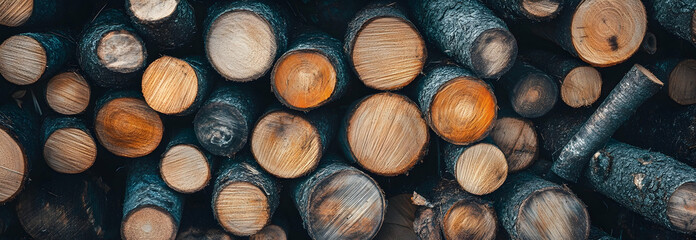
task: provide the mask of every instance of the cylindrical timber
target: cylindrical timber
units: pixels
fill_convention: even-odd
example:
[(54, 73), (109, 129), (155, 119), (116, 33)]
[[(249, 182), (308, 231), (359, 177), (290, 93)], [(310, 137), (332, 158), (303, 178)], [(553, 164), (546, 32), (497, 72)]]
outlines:
[(153, 42), (158, 46), (164, 49), (173, 49), (189, 43), (197, 32), (196, 23), (193, 6), (186, 0), (168, 0), (160, 1), (138, 0), (125, 0), (125, 9), (129, 16), (134, 26), (143, 37), (147, 40)]
[(491, 139), (500, 149), (503, 153), (507, 162), (508, 168), (508, 172), (516, 172), (524, 169), (530, 166), (538, 156), (539, 148), (537, 133), (532, 122), (524, 118), (511, 116), (500, 116), (497, 120), (490, 134)]
[(78, 70), (70, 70), (58, 74), (49, 79), (45, 88), (45, 99), (49, 107), (56, 112), (65, 115), (74, 115), (84, 113), (90, 103), (92, 92), (90, 85), (88, 82)]
[(549, 21), (555, 18), (561, 12), (563, 0), (482, 0), (483, 3), (500, 16), (511, 21), (529, 21), (536, 22)]
[(502, 89), (506, 90), (512, 109), (521, 116), (527, 118), (534, 118), (542, 116), (551, 110), (556, 103), (558, 98), (558, 87), (555, 81), (548, 75), (544, 72), (524, 61), (525, 60), (518, 59), (510, 70), (497, 82)]
[(683, 105), (690, 105), (696, 103), (696, 77), (696, 59), (683, 59), (669, 58), (667, 59), (659, 60), (652, 64), (645, 66), (654, 73), (656, 77), (665, 82), (668, 96), (677, 103)]
[(91, 132), (82, 119), (71, 117), (48, 117), (43, 121), (42, 132), (43, 156), (48, 166), (58, 172), (72, 174), (83, 172), (93, 165), (97, 156), (97, 147), (96, 142)]
[(45, 79), (51, 77), (66, 64), (66, 62), (73, 58), (75, 44), (62, 32), (47, 32), (43, 33), (24, 33), (13, 36), (3, 41), (0, 47), (0, 73), (9, 82), (19, 85), (27, 85), (35, 83), (41, 79)]
[(448, 143), (445, 143), (441, 155), (446, 167), (446, 171), (453, 175), (461, 188), (470, 193), (477, 195), (485, 195), (494, 191), (500, 187), (506, 179), (508, 171), (508, 167), (505, 155), (489, 138), (484, 141), (466, 146), (461, 146)]
[(39, 134), (40, 127), (36, 115), (28, 110), (29, 105), (23, 109), (12, 103), (7, 103), (0, 106), (0, 157), (0, 180), (3, 184), (0, 185), (0, 203), (4, 203), (13, 199), (22, 189), (29, 175), (30, 170), (34, 161), (40, 161)]
[(203, 149), (199, 143), (192, 128), (188, 128), (180, 130), (173, 135), (167, 144), (160, 161), (159, 170), (163, 180), (169, 187), (176, 191), (183, 193), (191, 193), (196, 192), (204, 188), (212, 177), (213, 173), (213, 164), (214, 160), (213, 156)]
[(143, 73), (141, 86), (143, 95), (148, 105), (158, 112), (170, 115), (188, 115), (196, 111), (204, 101), (208, 94), (214, 77), (214, 72), (205, 59), (201, 57), (196, 57), (178, 58), (167, 56), (163, 56), (152, 62)]

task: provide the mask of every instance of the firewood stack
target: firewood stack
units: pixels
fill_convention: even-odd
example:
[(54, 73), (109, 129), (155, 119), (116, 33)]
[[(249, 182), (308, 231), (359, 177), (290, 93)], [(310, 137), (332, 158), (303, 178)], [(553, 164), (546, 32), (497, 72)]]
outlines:
[(0, 0), (0, 239), (435, 239), (696, 239), (696, 0), (222, 0)]

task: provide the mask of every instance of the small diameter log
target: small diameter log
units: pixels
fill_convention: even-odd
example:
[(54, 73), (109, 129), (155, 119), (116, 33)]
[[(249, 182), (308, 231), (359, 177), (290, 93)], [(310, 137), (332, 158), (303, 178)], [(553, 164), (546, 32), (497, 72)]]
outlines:
[(507, 231), (513, 239), (586, 239), (590, 231), (589, 216), (584, 204), (568, 189), (559, 185), (544, 180), (526, 172), (522, 172), (509, 176), (505, 184), (490, 197), (494, 200), (494, 206), (501, 224)]
[(125, 9), (138, 33), (142, 35), (147, 40), (153, 42), (162, 49), (174, 49), (188, 44), (196, 33), (196, 20), (193, 7), (187, 0), (171, 0), (159, 1), (137, 0), (127, 0), (125, 3)]
[(151, 157), (147, 157), (134, 160), (130, 163), (130, 168), (126, 184), (125, 198), (123, 205), (123, 218), (121, 224), (121, 235), (122, 239), (174, 239), (177, 233), (181, 219), (184, 199), (182, 195), (170, 189), (160, 177), (157, 169), (158, 167), (157, 161)]
[[(39, 124), (35, 116), (27, 109), (21, 109), (12, 103), (0, 105), (0, 157), (0, 177), (0, 203), (4, 203), (13, 199), (22, 189), (27, 179), (32, 165), (34, 161), (40, 161), (39, 134)], [(28, 104), (25, 108), (29, 107)]]
[(0, 25), (9, 27), (30, 26), (43, 26), (52, 24), (63, 19), (67, 11), (63, 0), (10, 0), (8, 1), (2, 1), (0, 5)]
[(96, 142), (91, 132), (86, 125), (81, 119), (70, 117), (47, 117), (43, 123), (42, 130), (43, 156), (48, 166), (57, 172), (71, 174), (80, 173), (88, 169), (94, 164), (97, 154), (97, 147)]
[(560, 95), (562, 100), (569, 106), (576, 108), (589, 106), (596, 102), (600, 96), (602, 84), (602, 78), (600, 74), (596, 69), (577, 59), (572, 57), (543, 50), (530, 50), (522, 53), (525, 60), (543, 71), (560, 83)]
[(604, 67), (612, 66), (625, 61), (633, 55), (639, 49), (646, 32), (647, 26), (646, 11), (640, 0), (627, 0), (623, 1), (609, 0), (570, 0), (563, 3), (563, 9), (557, 19), (552, 22), (539, 24), (529, 25), (534, 32), (549, 40), (554, 42), (567, 51), (593, 66)]
[(286, 232), (283, 228), (278, 225), (273, 224), (269, 224), (255, 234), (250, 236), (248, 240), (288, 240)]
[(124, 13), (114, 9), (108, 9), (101, 12), (84, 31), (84, 33), (78, 45), (78, 58), (80, 66), (88, 77), (94, 81), (96, 85), (107, 88), (123, 88), (128, 86), (135, 85), (143, 70), (147, 65), (147, 51), (144, 43), (133, 27), (129, 25), (130, 21)]
[(412, 194), (400, 194), (390, 198), (389, 197), (383, 224), (375, 238), (377, 240), (415, 240), (419, 239), (413, 228), (416, 210), (418, 206), (414, 205), (411, 200)]
[(423, 77), (419, 79), (416, 88), (417, 102), (430, 128), (439, 136), (451, 143), (462, 145), (470, 144), (481, 140), (486, 137), (493, 126), (497, 113), (497, 100), (489, 84), (475, 77), (472, 73), (465, 69), (454, 65), (437, 66), (426, 73)]
[(346, 91), (351, 77), (347, 60), (344, 56), (340, 41), (322, 32), (308, 32), (301, 35), (293, 41), (288, 50), (277, 61), (270, 76), (271, 80), (271, 88), (278, 100), (286, 106), (295, 110), (308, 111), (340, 98)]
[(558, 87), (555, 81), (544, 72), (522, 60), (517, 60), (513, 66), (498, 82), (501, 87), (506, 90), (514, 111), (523, 117), (530, 118), (534, 118), (542, 116), (551, 110), (556, 103), (558, 98)]
[(140, 93), (133, 91), (111, 91), (104, 95), (96, 102), (94, 123), (95, 127), (96, 136), (100, 143), (109, 151), (118, 156), (133, 158), (145, 156), (153, 152), (160, 142), (164, 131), (164, 127), (159, 115), (146, 104)]
[(226, 159), (221, 166), (216, 179), (212, 199), (212, 208), (216, 219), (221, 226), (227, 231), (238, 236), (249, 236), (258, 232), (270, 222), (272, 216), (279, 204), (279, 186), (271, 176), (260, 169), (250, 154), (246, 153), (234, 157), (234, 159)]
[(79, 71), (72, 70), (59, 73), (48, 80), (45, 92), (45, 98), (48, 105), (55, 112), (65, 115), (74, 115), (84, 113), (89, 104), (92, 92), (89, 84)]
[(158, 112), (170, 115), (188, 115), (196, 111), (200, 106), (209, 93), (210, 87), (214, 78), (214, 72), (205, 59), (201, 57), (196, 57), (178, 58), (167, 56), (163, 56), (151, 63), (144, 72), (142, 78), (142, 93), (148, 105)]
[(651, 32), (646, 32), (646, 34), (641, 45), (641, 50), (646, 53), (650, 55), (654, 54), (656, 53), (658, 49), (657, 44), (657, 37)]
[(329, 156), (322, 160), (323, 164), (310, 175), (300, 180), (292, 191), (295, 204), (303, 220), (304, 226), (311, 238), (319, 240), (326, 239), (371, 239), (376, 235), (384, 220), (386, 203), (384, 194), (376, 182), (368, 175), (359, 170), (341, 162), (337, 156)]
[(9, 82), (19, 85), (29, 85), (46, 78), (51, 77), (71, 59), (73, 55), (75, 46), (63, 33), (22, 33), (11, 37), (5, 40), (0, 46), (0, 73)]
[(316, 110), (306, 114), (280, 108), (272, 107), (258, 121), (251, 135), (251, 153), (262, 168), (276, 177), (283, 178), (297, 178), (308, 174), (316, 168), (334, 136), (337, 126), (335, 112), (326, 110)]
[(511, 117), (504, 117), (498, 118), (493, 129), (490, 134), (491, 139), (500, 149), (503, 153), (507, 162), (508, 168), (508, 172), (516, 172), (524, 169), (530, 166), (538, 156), (539, 148), (537, 133), (532, 122), (526, 119), (518, 117)]
[(406, 173), (423, 158), (427, 150), (429, 139), (429, 133), (428, 128), (416, 104), (405, 96), (393, 93), (378, 93), (364, 98), (356, 102), (348, 111), (339, 131), (341, 144), (345, 156), (350, 160), (356, 162), (365, 169), (376, 174), (386, 176), (393, 176)]
[(427, 57), (426, 45), (418, 30), (408, 19), (406, 15), (395, 2), (390, 3), (375, 3), (368, 6), (359, 11), (348, 25), (344, 44), (345, 54), (349, 59), (359, 79), (368, 87), (380, 90), (394, 90), (402, 88), (412, 82), (422, 70)]
[(649, 14), (662, 28), (684, 40), (696, 45), (696, 2), (687, 0), (649, 0), (644, 2)]
[(679, 104), (684, 105), (690, 105), (696, 103), (696, 77), (696, 60), (692, 59), (677, 59), (671, 58), (658, 61), (647, 67), (660, 79), (667, 85), (667, 95), (673, 100)]
[(504, 154), (497, 146), (491, 143), (490, 139), (485, 140), (487, 141), (467, 146), (462, 146), (446, 143), (441, 155), (446, 165), (446, 170), (455, 177), (461, 188), (470, 193), (477, 195), (486, 195), (498, 189), (505, 181), (508, 171), (508, 165)]
[(604, 145), (614, 133), (636, 110), (643, 102), (659, 91), (663, 83), (649, 71), (636, 63), (628, 72), (599, 107), (592, 115), (566, 144), (561, 151), (559, 155), (554, 161), (552, 171), (562, 178), (574, 182), (576, 181), (592, 155)]
[(511, 21), (530, 21), (535, 22), (548, 21), (555, 18), (561, 12), (563, 0), (486, 0), (482, 0), (483, 3), (500, 16)]
[(219, 2), (208, 8), (208, 16), (205, 21), (204, 41), (207, 58), (218, 73), (228, 80), (239, 82), (253, 81), (266, 74), (271, 68), (275, 59), (283, 53), (287, 45), (286, 30), (288, 24), (275, 5), (262, 1), (250, 1)]
[(495, 79), (500, 77), (512, 67), (517, 55), (517, 43), (514, 37), (508, 30), (504, 22), (497, 17), (479, 1), (459, 0), (428, 0), (424, 1), (416, 0), (409, 0), (414, 18), (423, 31), (426, 38), (446, 54), (464, 66), (472, 70), (479, 77), (489, 79)]
[(249, 86), (228, 83), (218, 86), (197, 113), (193, 121), (194, 130), (199, 143), (207, 150), (214, 155), (231, 157), (245, 145), (254, 123), (260, 114), (261, 101)]
[(188, 128), (180, 131), (173, 136), (169, 141), (161, 158), (159, 168), (162, 178), (167, 185), (174, 190), (183, 193), (193, 193), (202, 189), (207, 185), (213, 174), (213, 156), (203, 149), (198, 142), (193, 129)]

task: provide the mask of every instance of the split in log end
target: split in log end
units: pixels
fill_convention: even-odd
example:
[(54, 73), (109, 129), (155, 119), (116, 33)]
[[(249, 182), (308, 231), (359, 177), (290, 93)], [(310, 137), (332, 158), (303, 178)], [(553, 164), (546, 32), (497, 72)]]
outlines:
[(471, 55), (471, 61), (475, 72), (480, 73), (482, 78), (498, 78), (510, 69), (514, 63), (517, 53), (517, 44), (513, 35), (506, 29), (492, 28), (494, 29), (489, 29), (480, 34), (472, 44)]
[(692, 59), (687, 59), (678, 63), (669, 76), (668, 85), (668, 96), (676, 102), (682, 105), (687, 105), (696, 104), (696, 78), (693, 77), (696, 76), (696, 60)]
[(139, 37), (128, 31), (124, 30), (116, 30), (106, 33), (99, 41), (96, 51), (101, 65), (112, 71), (120, 73), (130, 73), (139, 70), (146, 58), (145, 52), (143, 44), (140, 40)]
[(468, 192), (477, 195), (483, 195), (491, 193), (500, 187), (504, 182), (507, 176), (508, 168), (504, 154), (497, 146), (486, 143), (480, 143), (467, 148), (459, 156), (454, 170), (457, 181), (462, 188)]
[(65, 128), (54, 131), (47, 139), (43, 148), (43, 155), (48, 166), (58, 172), (72, 174), (83, 172), (92, 166), (96, 159), (97, 153), (97, 147), (94, 139), (87, 133), (82, 130), (75, 128)]
[(466, 201), (457, 201), (447, 212), (443, 218), (442, 229), (446, 239), (452, 240), (457, 239), (474, 239), (491, 240), (495, 238), (497, 227), (497, 222), (494, 211), (491, 207), (476, 202)]
[(287, 239), (287, 235), (284, 229), (277, 225), (272, 224), (267, 226), (262, 229), (262, 230), (255, 234), (249, 237), (249, 240), (285, 240)]
[(237, 152), (230, 150), (239, 149), (247, 142), (249, 128), (243, 115), (238, 109), (226, 104), (219, 102), (214, 102), (203, 106), (197, 113), (194, 120), (194, 129), (198, 140), (205, 149), (217, 155), (226, 155), (221, 153)]
[(169, 150), (165, 152), (161, 160), (160, 170), (162, 178), (167, 185), (178, 192), (187, 193), (192, 193), (200, 190), (206, 186), (212, 175), (208, 160), (203, 152), (199, 149), (191, 145), (180, 144), (170, 148)]
[(81, 113), (85, 111), (89, 104), (91, 93), (90, 87), (84, 77), (75, 72), (64, 72), (52, 77), (48, 82), (46, 88), (46, 101), (50, 108), (61, 114), (68, 115), (73, 115)]
[(599, 99), (601, 93), (602, 79), (600, 74), (594, 67), (586, 66), (581, 66), (573, 69), (566, 75), (561, 85), (561, 98), (569, 107), (577, 108), (591, 105)]
[(155, 150), (161, 141), (164, 129), (163, 124), (158, 114), (149, 107), (144, 100), (133, 98), (117, 98), (107, 103), (97, 111), (95, 122), (95, 132), (100, 143), (109, 151), (119, 156), (132, 158), (145, 156)]
[(179, 1), (177, 0), (147, 1), (149, 0), (129, 0), (130, 4), (130, 10), (136, 18), (145, 22), (153, 22), (164, 19), (172, 15), (176, 9)]
[(509, 172), (515, 172), (526, 168), (530, 166), (536, 158), (539, 150), (537, 135), (531, 122), (520, 118), (505, 117), (497, 120), (493, 129), (490, 134), (492, 139), (504, 154), (507, 161), (508, 169)]
[(164, 240), (173, 239), (177, 232), (177, 228), (171, 215), (158, 207), (152, 206), (147, 206), (135, 210), (130, 213), (123, 222), (122, 230), (122, 235), (124, 239), (143, 239)]
[(27, 169), (28, 161), (23, 149), (18, 142), (14, 139), (10, 133), (3, 129), (0, 129), (0, 156), (4, 156), (0, 160), (0, 177), (5, 183), (0, 186), (0, 202), (4, 202), (14, 197), (22, 187)]
[(551, 189), (539, 190), (523, 201), (520, 207), (516, 225), (517, 235), (522, 239), (586, 239), (589, 233), (589, 216), (582, 202), (577, 198), (568, 192), (558, 189)]
[(488, 84), (478, 79), (467, 77), (459, 77), (450, 81), (440, 88), (434, 97), (430, 107), (430, 121), (435, 132), (449, 142), (456, 144), (469, 144), (480, 140), (484, 138), (493, 126), (497, 113), (497, 105), (495, 96)]
[(671, 196), (667, 205), (667, 216), (674, 227), (688, 233), (696, 232), (696, 182), (689, 182), (680, 186)]
[(0, 25), (11, 27), (16, 27), (21, 25), (25, 23), (31, 16), (33, 11), (34, 5), (34, 0), (4, 0), (0, 2)]
[(278, 60), (272, 74), (273, 76), (273, 85), (274, 89), (280, 98), (286, 103), (296, 108), (303, 109), (310, 109), (319, 106), (331, 97), (335, 89), (337, 81), (337, 75), (336, 70), (333, 65), (327, 57), (315, 51), (297, 51), (287, 54)]
[(47, 67), (47, 54), (42, 44), (33, 38), (22, 35), (15, 35), (4, 41), (0, 47), (0, 74), (7, 80), (12, 83), (19, 85), (28, 85), (34, 83), (40, 79)]
[(194, 102), (198, 94), (198, 80), (197, 75), (193, 68), (185, 61), (173, 57), (163, 56), (150, 64), (145, 71), (142, 78), (142, 93), (147, 103), (156, 111), (166, 114), (177, 114), (182, 112), (189, 108)]
[(214, 199), (214, 210), (219, 223), (229, 232), (239, 236), (249, 236), (261, 230), (269, 221), (271, 216), (270, 207), (265, 193), (258, 187), (250, 183), (244, 182), (233, 182), (222, 188), (218, 194), (216, 199)]
[(550, 17), (557, 13), (560, 9), (560, 4), (558, 0), (522, 0), (522, 6), (525, 11), (531, 15), (541, 19)]

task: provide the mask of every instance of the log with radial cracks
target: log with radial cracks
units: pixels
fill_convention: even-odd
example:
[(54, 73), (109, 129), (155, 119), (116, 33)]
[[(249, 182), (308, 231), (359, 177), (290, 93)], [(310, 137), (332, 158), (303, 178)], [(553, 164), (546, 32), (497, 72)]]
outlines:
[(39, 124), (36, 116), (28, 109), (22, 109), (11, 103), (0, 106), (0, 157), (0, 175), (0, 203), (4, 203), (13, 199), (22, 189), (27, 179), (32, 165), (34, 161), (40, 161), (39, 134)]
[(49, 79), (46, 85), (45, 94), (45, 98), (48, 106), (56, 112), (65, 115), (74, 115), (84, 113), (89, 105), (92, 92), (90, 85), (79, 71), (75, 70), (70, 70), (58, 74)]
[(87, 126), (82, 119), (71, 117), (47, 117), (43, 123), (42, 130), (43, 156), (48, 166), (57, 172), (73, 174), (83, 172), (92, 166), (96, 159), (97, 153), (97, 148), (96, 141)]
[(506, 178), (508, 171), (508, 167), (505, 156), (501, 150), (496, 145), (492, 144), (490, 138), (485, 141), (467, 146), (462, 146), (446, 143), (440, 156), (442, 156), (446, 165), (446, 171), (453, 175), (461, 188), (470, 193), (477, 195), (486, 195), (496, 190), (502, 185)]
[(196, 111), (206, 98), (210, 89), (210, 85), (214, 79), (214, 72), (205, 59), (201, 57), (196, 57), (178, 58), (167, 56), (163, 56), (151, 63), (144, 72), (142, 78), (142, 93), (148, 105), (158, 112), (170, 115), (187, 115)]
[(197, 32), (196, 23), (193, 6), (186, 0), (172, 0), (158, 1), (136, 0), (127, 0), (125, 3), (125, 9), (138, 32), (147, 40), (153, 42), (158, 46), (164, 49), (171, 49), (180, 47), (190, 42)]
[(162, 178), (167, 185), (174, 190), (183, 193), (194, 193), (206, 187), (213, 174), (213, 156), (203, 149), (198, 142), (194, 132), (190, 127), (179, 131), (174, 134), (166, 145), (166, 149), (162, 155), (159, 168)]
[(52, 25), (62, 20), (65, 16), (68, 10), (66, 6), (66, 1), (62, 0), (4, 0), (0, 2), (0, 24), (9, 27), (30, 27)]
[(696, 2), (688, 0), (647, 0), (645, 3), (648, 12), (652, 19), (656, 20), (659, 25), (668, 32), (675, 35), (684, 40), (696, 45)]
[(550, 111), (556, 103), (558, 98), (558, 87), (555, 81), (548, 75), (544, 72), (522, 60), (518, 59), (513, 66), (498, 82), (501, 87), (506, 90), (512, 107), (514, 111), (523, 117), (530, 118), (540, 117)]
[(506, 116), (498, 118), (490, 134), (491, 140), (498, 146), (505, 156), (507, 163), (509, 172), (516, 172), (524, 169), (530, 166), (538, 156), (539, 148), (537, 135), (532, 122), (526, 119), (519, 117)]
[(561, 12), (563, 0), (482, 0), (483, 3), (500, 16), (511, 21), (531, 21), (535, 22), (548, 21), (553, 19)]
[(59, 32), (53, 33), (47, 32), (45, 33), (24, 33), (12, 36), (4, 41), (0, 46), (0, 73), (9, 82), (19, 85), (27, 85), (32, 84), (42, 79), (46, 79), (52, 76), (68, 62), (72, 58), (75, 46), (71, 39), (69, 40), (65, 33)]
[(412, 204), (411, 198), (411, 194), (401, 194), (389, 198), (384, 220), (383, 224), (378, 233), (375, 239), (380, 240), (417, 240), (418, 237), (413, 229), (413, 225), (415, 217), (416, 210), (418, 206)]
[(673, 100), (679, 104), (684, 105), (696, 104), (696, 77), (696, 60), (692, 59), (683, 59), (669, 58), (667, 59), (659, 60), (650, 65), (645, 66), (649, 69), (661, 80), (665, 82), (667, 90), (667, 95)]

